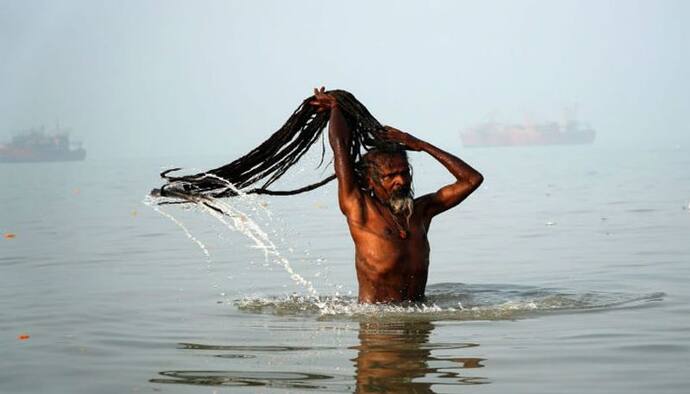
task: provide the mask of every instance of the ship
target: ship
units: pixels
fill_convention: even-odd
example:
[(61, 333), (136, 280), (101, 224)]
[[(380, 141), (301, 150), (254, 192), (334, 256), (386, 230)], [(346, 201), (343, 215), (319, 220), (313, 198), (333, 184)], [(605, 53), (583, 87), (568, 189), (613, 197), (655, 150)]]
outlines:
[(0, 162), (10, 163), (27, 162), (45, 162), (78, 161), (84, 160), (86, 156), (86, 150), (78, 143), (71, 143), (68, 131), (61, 129), (57, 126), (54, 133), (46, 133), (43, 128), (35, 128), (27, 130), (13, 136), (10, 143), (4, 144), (0, 144)]
[(506, 124), (495, 121), (488, 121), (467, 129), (459, 133), (464, 147), (510, 146), (551, 145), (568, 145), (591, 144), (595, 141), (596, 131), (589, 125), (567, 117), (563, 122), (546, 122), (542, 123), (526, 122), (522, 124)]

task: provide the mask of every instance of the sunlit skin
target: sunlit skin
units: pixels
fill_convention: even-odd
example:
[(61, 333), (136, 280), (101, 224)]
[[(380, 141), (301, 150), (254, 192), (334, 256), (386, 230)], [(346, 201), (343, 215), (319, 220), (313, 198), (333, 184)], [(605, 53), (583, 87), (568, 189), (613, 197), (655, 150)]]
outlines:
[(334, 155), (334, 163), (338, 184), (338, 197), (340, 209), (346, 217), (350, 232), (355, 245), (355, 262), (359, 288), (359, 303), (382, 303), (423, 300), (428, 274), (430, 249), (427, 235), (433, 217), (457, 205), (479, 187), (483, 180), (481, 174), (459, 158), (405, 132), (386, 125), (385, 138), (403, 145), (407, 150), (427, 153), (438, 161), (455, 177), (456, 181), (434, 192), (414, 199), (414, 208), (408, 222), (404, 214), (395, 215), (386, 202), (397, 190), (412, 187), (412, 178), (409, 165), (404, 157), (397, 155), (390, 155), (376, 164), (377, 177), (368, 176), (366, 180), (371, 193), (361, 190), (356, 180), (354, 166), (348, 154), (352, 135), (334, 98), (322, 89), (314, 89), (315, 99), (310, 103), (320, 111), (330, 111), (329, 130), (329, 139)]

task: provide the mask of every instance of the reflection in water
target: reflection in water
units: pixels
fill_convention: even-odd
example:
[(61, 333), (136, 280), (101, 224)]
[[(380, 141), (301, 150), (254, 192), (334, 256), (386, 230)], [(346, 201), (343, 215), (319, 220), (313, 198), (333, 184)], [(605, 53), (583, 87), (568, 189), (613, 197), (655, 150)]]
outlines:
[(189, 343), (180, 343), (178, 348), (183, 349), (209, 350), (216, 351), (240, 351), (263, 352), (271, 352), (294, 351), (305, 350), (328, 349), (336, 349), (332, 348), (321, 347), (317, 348), (313, 347), (280, 346), (260, 346), (238, 345), (230, 345), (226, 346), (220, 345), (208, 345)]
[(326, 375), (321, 375), (305, 373), (286, 372), (238, 371), (164, 371), (159, 373), (165, 378), (150, 379), (151, 383), (171, 383), (195, 385), (221, 386), (268, 386), (278, 388), (313, 390), (323, 390), (329, 388), (318, 381), (329, 380), (334, 377)]
[(257, 364), (246, 364), (257, 358), (260, 363), (263, 357), (270, 357), (272, 364), (291, 367), (291, 361), (277, 362), (281, 355), (289, 353), (293, 359), (295, 355), (303, 353), (306, 360), (316, 351), (332, 352), (339, 349), (332, 347), (225, 345), (211, 345), (188, 343), (178, 343), (178, 349), (208, 353), (209, 356), (232, 360), (235, 368), (228, 370), (208, 370), (162, 371), (157, 378), (151, 379), (150, 383), (185, 384), (190, 385), (246, 387), (268, 387), (300, 391), (377, 393), (384, 392), (407, 393), (434, 393), (433, 386), (471, 385), (489, 383), (487, 378), (476, 376), (474, 369), (484, 367), (482, 358), (458, 356), (456, 352), (479, 346), (473, 343), (430, 343), (429, 338), (434, 326), (430, 321), (372, 321), (360, 322), (359, 345), (348, 348), (357, 351), (356, 358), (351, 360), (354, 364), (354, 376), (318, 374), (311, 371), (277, 371), (257, 370)]
[(481, 363), (484, 359), (469, 357), (435, 357), (431, 355), (432, 350), (447, 350), (474, 347), (479, 345), (470, 343), (429, 343), (429, 336), (434, 326), (427, 321), (384, 322), (361, 322), (359, 334), (360, 345), (352, 348), (358, 350), (357, 358), (353, 360), (356, 370), (356, 392), (361, 393), (395, 392), (426, 393), (433, 393), (432, 385), (456, 385), (489, 383), (488, 379), (474, 376), (466, 376), (468, 372), (459, 370), (484, 367)]
[[(352, 388), (346, 376), (335, 376), (305, 372), (252, 370), (198, 370), (176, 371), (163, 371), (159, 372), (160, 377), (148, 380), (152, 383), (178, 384), (210, 386), (254, 387), (269, 387), (303, 391), (307, 390), (352, 392)], [(333, 347), (284, 346), (274, 345), (263, 346), (257, 345), (212, 345), (189, 343), (179, 343), (178, 349), (198, 351), (208, 351), (212, 357), (237, 360), (240, 365), (243, 359), (250, 359), (259, 358), (268, 354), (272, 360), (276, 360), (282, 353), (325, 351), (338, 350)]]

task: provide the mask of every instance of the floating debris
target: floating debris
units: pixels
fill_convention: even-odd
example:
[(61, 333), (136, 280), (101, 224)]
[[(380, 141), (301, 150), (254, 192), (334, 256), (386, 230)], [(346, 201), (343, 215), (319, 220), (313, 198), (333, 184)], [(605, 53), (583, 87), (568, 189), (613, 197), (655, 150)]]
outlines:
[(6, 239), (12, 239), (16, 238), (16, 234), (12, 233), (6, 233), (2, 236)]

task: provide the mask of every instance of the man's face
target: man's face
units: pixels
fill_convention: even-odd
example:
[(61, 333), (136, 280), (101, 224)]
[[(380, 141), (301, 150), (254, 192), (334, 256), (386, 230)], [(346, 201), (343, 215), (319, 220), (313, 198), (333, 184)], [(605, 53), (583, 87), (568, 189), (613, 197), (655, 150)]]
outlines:
[(396, 205), (402, 204), (407, 199), (411, 199), (412, 195), (411, 190), (412, 178), (409, 164), (403, 156), (395, 155), (391, 155), (377, 161), (375, 170), (377, 176), (370, 176), (369, 181), (370, 186), (380, 201), (387, 202), (397, 212)]

